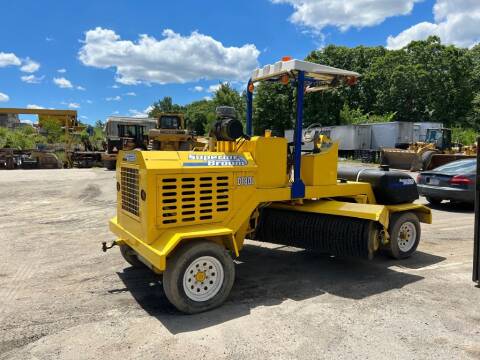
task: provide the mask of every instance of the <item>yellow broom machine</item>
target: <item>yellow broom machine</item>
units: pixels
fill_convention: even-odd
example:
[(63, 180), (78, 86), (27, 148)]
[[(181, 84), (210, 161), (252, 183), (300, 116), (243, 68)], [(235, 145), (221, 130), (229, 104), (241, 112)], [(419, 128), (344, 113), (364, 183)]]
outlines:
[[(412, 202), (418, 198), (415, 182), (407, 174), (377, 170), (337, 173), (338, 144), (318, 137), (312, 152), (301, 151), (304, 94), (355, 82), (360, 75), (354, 72), (298, 60), (284, 59), (276, 63), (255, 70), (248, 84), (246, 133), (231, 108), (220, 108), (208, 151), (121, 151), (117, 165), (117, 216), (110, 220), (110, 229), (117, 237), (110, 247), (103, 243), (103, 251), (117, 244), (125, 260), (134, 266), (146, 266), (161, 275), (166, 298), (180, 311), (192, 314), (215, 308), (226, 300), (234, 283), (235, 275), (234, 259), (240, 255), (246, 238), (304, 248), (339, 256), (372, 258), (377, 251), (385, 249), (396, 259), (406, 258), (414, 253), (419, 243), (421, 232), (420, 222), (431, 223), (430, 209)], [(284, 137), (275, 137), (267, 130), (263, 136), (252, 136), (252, 113), (254, 84), (261, 81), (280, 82), (286, 86), (293, 85), (296, 90), (296, 118), (294, 142), (289, 144)]]

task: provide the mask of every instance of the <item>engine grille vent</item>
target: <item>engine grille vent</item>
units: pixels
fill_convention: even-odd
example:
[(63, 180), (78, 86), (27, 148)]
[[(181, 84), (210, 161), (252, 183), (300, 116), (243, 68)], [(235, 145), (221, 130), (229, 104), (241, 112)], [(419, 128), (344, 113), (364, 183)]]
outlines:
[(138, 169), (123, 167), (121, 169), (121, 199), (122, 209), (138, 217), (139, 215), (139, 173)]
[(231, 205), (230, 189), (232, 185), (231, 176), (215, 174), (201, 174), (199, 175), (187, 175), (175, 177), (160, 177), (158, 185), (159, 187), (159, 205), (158, 222), (163, 226), (174, 226), (200, 223), (221, 221), (226, 216), (230, 209)]

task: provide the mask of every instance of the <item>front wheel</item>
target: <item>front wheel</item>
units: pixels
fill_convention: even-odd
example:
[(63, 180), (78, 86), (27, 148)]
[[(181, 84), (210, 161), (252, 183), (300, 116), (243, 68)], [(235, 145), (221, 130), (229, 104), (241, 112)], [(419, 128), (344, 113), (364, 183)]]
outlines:
[(411, 212), (401, 213), (392, 215), (389, 228), (390, 240), (389, 252), (392, 257), (396, 259), (403, 259), (411, 256), (416, 250), (420, 241), (421, 229), (418, 216)]
[(163, 284), (165, 293), (169, 301), (180, 311), (190, 314), (198, 313), (212, 309), (221, 305), (227, 298), (233, 285), (235, 274), (235, 268), (232, 259), (224, 247), (209, 241), (193, 241), (188, 243), (178, 250), (172, 257), (167, 260), (167, 266), (163, 276)]
[(145, 267), (144, 263), (139, 260), (138, 257), (133, 249), (132, 249), (127, 245), (119, 245), (121, 254), (125, 261), (127, 261), (132, 267), (137, 268)]

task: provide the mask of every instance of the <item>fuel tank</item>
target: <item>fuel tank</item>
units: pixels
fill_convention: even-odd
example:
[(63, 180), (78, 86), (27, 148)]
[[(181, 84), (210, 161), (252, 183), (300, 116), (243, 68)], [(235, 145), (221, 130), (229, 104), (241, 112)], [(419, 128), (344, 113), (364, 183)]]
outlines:
[(350, 167), (339, 167), (337, 178), (342, 180), (365, 182), (370, 183), (376, 199), (379, 204), (390, 205), (413, 202), (419, 198), (416, 182), (412, 177), (405, 173), (400, 171), (391, 171), (385, 165), (380, 168)]

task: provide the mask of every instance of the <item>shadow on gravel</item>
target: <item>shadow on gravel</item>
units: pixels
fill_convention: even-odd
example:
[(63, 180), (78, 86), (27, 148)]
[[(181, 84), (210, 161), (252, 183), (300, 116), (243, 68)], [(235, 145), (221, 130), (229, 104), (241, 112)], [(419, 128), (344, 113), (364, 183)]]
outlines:
[(251, 309), (260, 306), (277, 305), (288, 299), (299, 301), (319, 296), (326, 293), (348, 299), (359, 300), (394, 289), (400, 288), (423, 279), (422, 276), (395, 271), (389, 268), (395, 265), (400, 265), (405, 268), (417, 269), (443, 261), (445, 258), (418, 252), (411, 258), (403, 261), (394, 260), (380, 255), (374, 261), (336, 258), (282, 246), (272, 249), (246, 244), (236, 265), (236, 280), (228, 301), (222, 307), (206, 313), (194, 315), (183, 315), (168, 303), (163, 291), (161, 278), (147, 269), (138, 269), (128, 268), (117, 274), (125, 285), (124, 289), (111, 290), (110, 293), (129, 291), (138, 303), (146, 312), (155, 317), (173, 334), (192, 331), (216, 325), (249, 314)]

